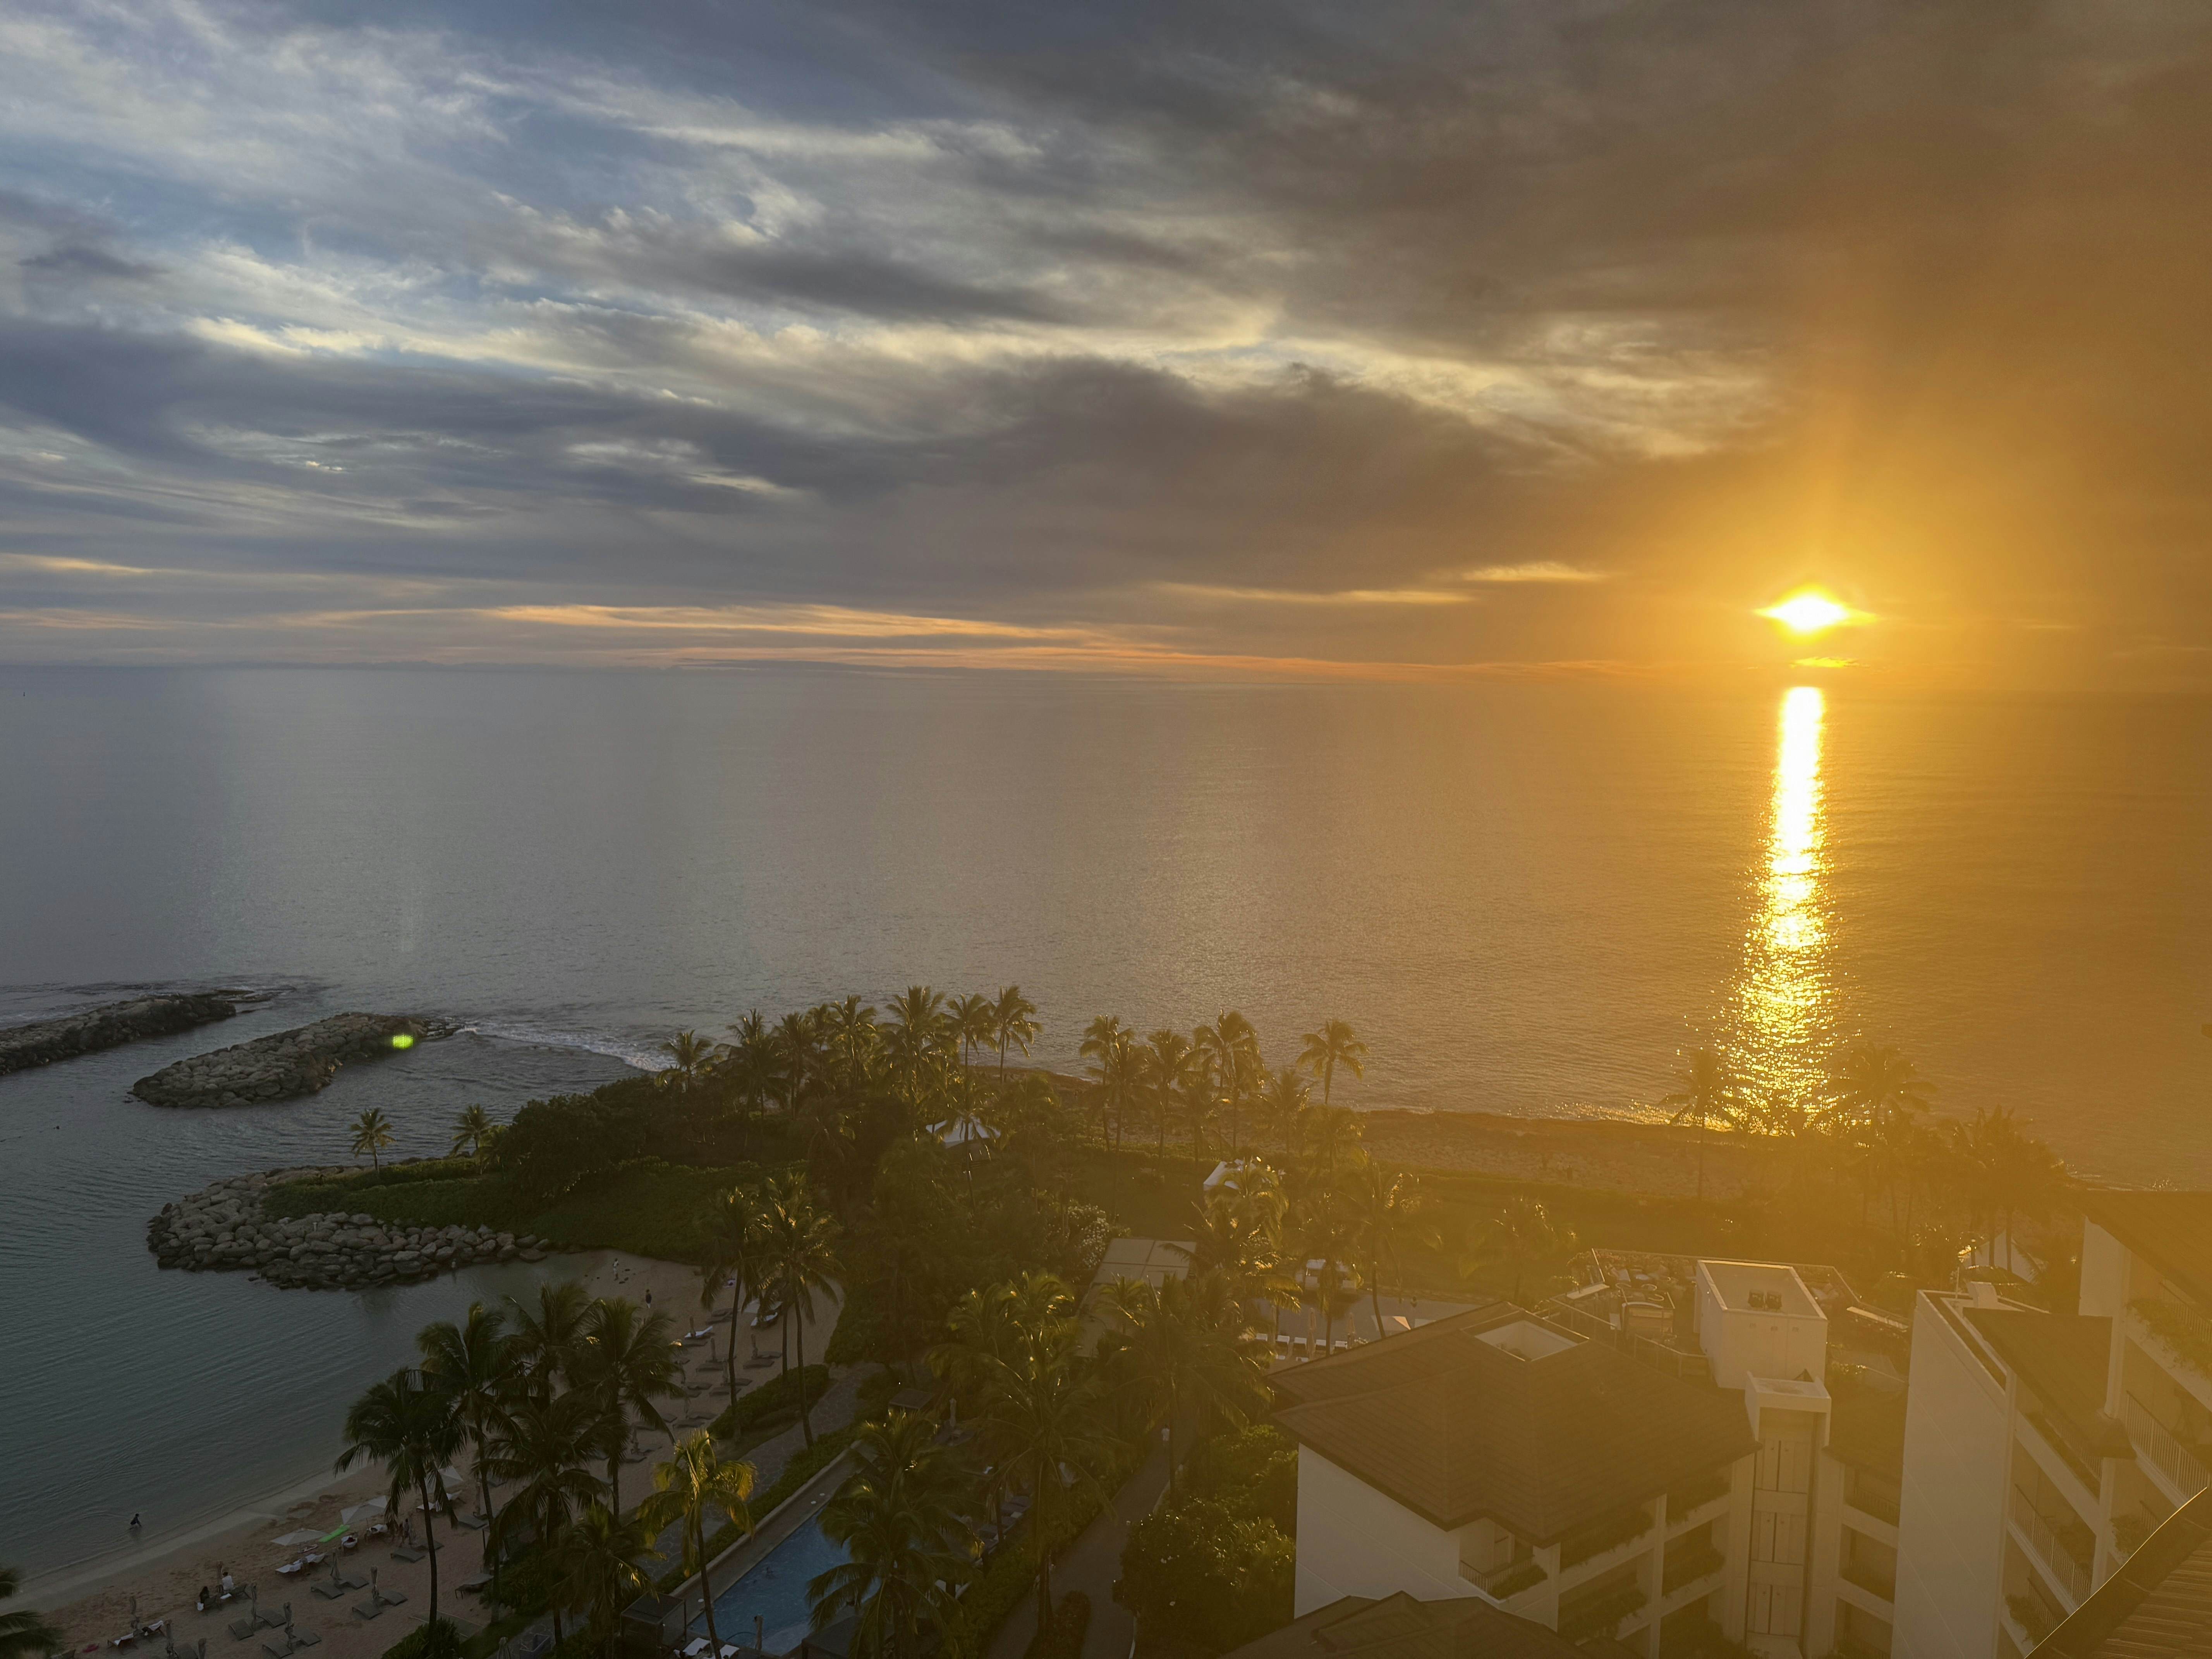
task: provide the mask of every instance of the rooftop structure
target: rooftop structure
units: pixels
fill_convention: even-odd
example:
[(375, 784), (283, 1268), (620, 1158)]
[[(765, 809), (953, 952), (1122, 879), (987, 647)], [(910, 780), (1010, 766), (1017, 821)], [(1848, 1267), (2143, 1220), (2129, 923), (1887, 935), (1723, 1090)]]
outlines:
[(2043, 1642), (2038, 1651), (2056, 1659), (2194, 1659), (2212, 1650), (2212, 1490), (2180, 1506), (2117, 1571)]
[(1276, 1420), (1301, 1443), (1438, 1527), (1452, 1529), (1480, 1518), (1492, 1518), (1530, 1542), (1549, 1543), (1584, 1523), (1747, 1454), (1754, 1448), (1741, 1403), (1731, 1396), (1654, 1373), (1604, 1345), (1586, 1340), (1501, 1303), (1269, 1377), (1283, 1404)]

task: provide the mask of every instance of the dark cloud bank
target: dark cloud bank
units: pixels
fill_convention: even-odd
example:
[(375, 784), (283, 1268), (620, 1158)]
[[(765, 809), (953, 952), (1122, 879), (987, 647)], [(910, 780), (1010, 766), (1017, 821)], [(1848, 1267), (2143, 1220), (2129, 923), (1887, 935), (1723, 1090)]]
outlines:
[(1969, 683), (2202, 686), (2210, 678), (2212, 59), (2201, 4), (1551, 3), (663, 8), (633, 27), (598, 8), (249, 6), (210, 13), (19, 11), (0, 53), (0, 656), (17, 660), (392, 658), (660, 660), (787, 652), (1258, 671), (1275, 663), (1573, 665), (1572, 672), (1723, 672), (1786, 660), (1748, 611), (1796, 580), (1822, 580), (1885, 620), (1850, 642), (1875, 673)]

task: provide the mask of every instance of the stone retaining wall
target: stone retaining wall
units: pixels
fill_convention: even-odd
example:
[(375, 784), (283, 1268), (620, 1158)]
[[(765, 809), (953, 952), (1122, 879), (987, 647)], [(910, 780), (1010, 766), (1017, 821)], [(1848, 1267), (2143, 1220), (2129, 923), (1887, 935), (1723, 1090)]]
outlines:
[(298, 1028), (183, 1060), (135, 1083), (131, 1092), (148, 1103), (166, 1107), (234, 1106), (264, 1103), (316, 1092), (329, 1084), (342, 1064), (386, 1056), (415, 1042), (446, 1034), (447, 1029), (413, 1018), (353, 1012), (337, 1015)]
[(211, 994), (161, 994), (99, 1006), (65, 1016), (0, 1030), (0, 1074), (48, 1064), (144, 1038), (171, 1034), (234, 1016), (242, 992)]
[(482, 1227), (426, 1228), (382, 1223), (364, 1213), (322, 1212), (280, 1221), (263, 1217), (263, 1198), (272, 1185), (356, 1172), (341, 1166), (270, 1170), (222, 1180), (165, 1207), (149, 1224), (147, 1243), (163, 1267), (191, 1271), (255, 1270), (270, 1283), (289, 1287), (349, 1288), (419, 1281), (456, 1267), (498, 1261), (541, 1261), (552, 1248), (533, 1235), (498, 1234)]

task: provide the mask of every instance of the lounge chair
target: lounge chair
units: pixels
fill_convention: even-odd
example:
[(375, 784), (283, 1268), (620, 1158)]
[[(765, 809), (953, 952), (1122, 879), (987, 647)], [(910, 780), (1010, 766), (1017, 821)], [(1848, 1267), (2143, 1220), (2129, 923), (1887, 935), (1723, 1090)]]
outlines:
[(391, 1550), (392, 1559), (408, 1564), (418, 1563), (427, 1559), (427, 1552), (413, 1546), (403, 1545)]
[(386, 1601), (377, 1597), (373, 1597), (356, 1603), (352, 1609), (353, 1616), (364, 1621), (373, 1620), (380, 1616), (385, 1608)]
[(234, 1640), (242, 1641), (251, 1638), (258, 1626), (258, 1620), (250, 1615), (245, 1618), (229, 1621), (227, 1627)]
[(708, 1650), (711, 1644), (708, 1638), (699, 1636), (686, 1644), (682, 1650), (683, 1659), (697, 1659)]

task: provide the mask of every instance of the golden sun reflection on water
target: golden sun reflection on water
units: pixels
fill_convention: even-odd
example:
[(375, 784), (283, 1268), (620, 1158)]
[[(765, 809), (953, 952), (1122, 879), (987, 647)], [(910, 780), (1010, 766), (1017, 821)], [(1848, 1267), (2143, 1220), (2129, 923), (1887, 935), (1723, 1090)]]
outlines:
[(1820, 1079), (1828, 990), (1824, 881), (1826, 871), (1822, 750), (1826, 703), (1820, 689), (1802, 685), (1788, 691), (1781, 704), (1765, 866), (1734, 1000), (1734, 1060), (1737, 1072), (1759, 1094), (1802, 1099)]

